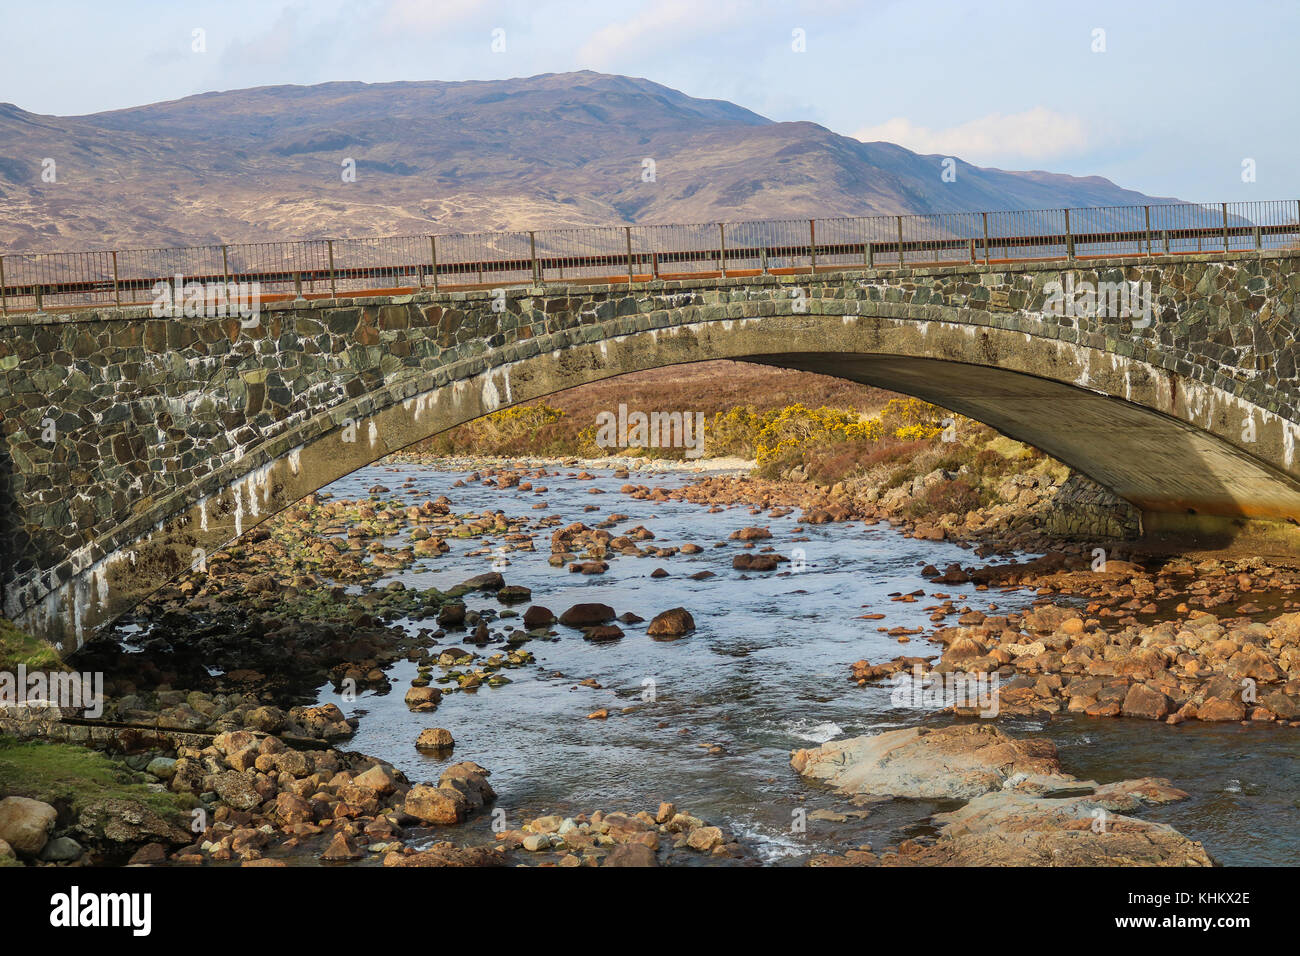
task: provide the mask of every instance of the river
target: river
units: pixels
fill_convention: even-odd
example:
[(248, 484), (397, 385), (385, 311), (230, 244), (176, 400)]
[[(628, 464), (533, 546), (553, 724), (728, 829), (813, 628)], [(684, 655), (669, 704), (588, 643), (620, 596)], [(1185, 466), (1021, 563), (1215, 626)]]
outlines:
[[(788, 766), (790, 750), (841, 737), (948, 719), (891, 703), (889, 683), (860, 688), (847, 679), (850, 662), (939, 653), (921, 634), (902, 644), (879, 628), (929, 627), (930, 595), (940, 591), (977, 610), (1027, 608), (1034, 593), (931, 586), (918, 574), (923, 566), (974, 561), (972, 553), (952, 543), (916, 541), (880, 523), (797, 524), (798, 512), (776, 519), (737, 505), (714, 513), (695, 503), (639, 501), (618, 491), (627, 482), (673, 487), (693, 480), (683, 473), (634, 472), (631, 480), (591, 469), (596, 480), (578, 480), (570, 470), (536, 481), (547, 493), (469, 483), (453, 488), (467, 473), (406, 465), (361, 469), (325, 489), (335, 497), (358, 498), (379, 482), (413, 502), (446, 494), (456, 514), (501, 509), (508, 515), (553, 516), (594, 524), (615, 511), (629, 516), (614, 533), (642, 524), (656, 535), (653, 545), (700, 544), (703, 552), (664, 559), (613, 556), (604, 575), (578, 575), (548, 564), (550, 528), (538, 529), (535, 552), (512, 552), (502, 574), (558, 615), (574, 603), (598, 601), (648, 619), (668, 608), (684, 605), (696, 620), (696, 632), (675, 641), (657, 641), (645, 635), (646, 624), (622, 625), (627, 635), (615, 643), (589, 643), (577, 631), (557, 625), (558, 638), (525, 644), (539, 664), (505, 671), (512, 684), (446, 694), (436, 714), (409, 713), (402, 700), (417, 665), (403, 661), (390, 670), (393, 691), (345, 701), (327, 684), (318, 696), (361, 718), (349, 747), (390, 761), (415, 781), (435, 779), (448, 761), (474, 760), (490, 770), (506, 826), (516, 827), (538, 814), (649, 809), (664, 799), (734, 833), (767, 864), (796, 865), (815, 852), (840, 852), (866, 843), (878, 850), (908, 837), (933, 832), (927, 818), (952, 803), (892, 799), (862, 808), (798, 777)], [(1300, 834), (1300, 749), (1290, 728), (1059, 716), (1048, 719), (997, 718), (1006, 732), (1052, 738), (1068, 771), (1100, 782), (1161, 775), (1192, 796), (1187, 800), (1140, 814), (1173, 825), (1226, 865), (1294, 863)], [(481, 540), (446, 539), (453, 551), (385, 577), (415, 588), (447, 588), (491, 568)], [(732, 570), (738, 546), (712, 547), (738, 528), (769, 526), (777, 552), (804, 551), (804, 569), (760, 574)], [(456, 739), (454, 755), (439, 758), (413, 748), (421, 728), (446, 727)], [(490, 841), (492, 816), (480, 815), (457, 829), (454, 839)], [(465, 599), (470, 610), (504, 610), (493, 596), (475, 593)], [(901, 604), (888, 596), (923, 589), (928, 597)], [(463, 645), (464, 632), (451, 632), (439, 646)], [(794, 825), (801, 809), (810, 815), (803, 833)], [(609, 710), (609, 719), (585, 719), (600, 707)], [(816, 809), (845, 817), (841, 820), (817, 819)], [(688, 576), (704, 569), (717, 575), (703, 581)], [(485, 656), (505, 647), (499, 644), (476, 649)], [(651, 578), (658, 566), (670, 576)]]

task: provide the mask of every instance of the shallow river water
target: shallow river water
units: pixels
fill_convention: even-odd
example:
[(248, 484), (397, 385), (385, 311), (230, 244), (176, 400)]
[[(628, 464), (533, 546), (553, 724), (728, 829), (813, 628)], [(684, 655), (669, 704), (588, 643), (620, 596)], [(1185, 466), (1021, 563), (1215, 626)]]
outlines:
[[(435, 714), (410, 714), (402, 700), (417, 665), (403, 661), (389, 671), (394, 690), (345, 702), (326, 684), (319, 696), (362, 718), (349, 747), (393, 762), (414, 781), (435, 779), (447, 761), (474, 760), (489, 769), (508, 827), (539, 814), (649, 809), (666, 799), (741, 838), (769, 864), (796, 864), (813, 852), (836, 852), (868, 843), (878, 850), (907, 837), (932, 832), (927, 817), (954, 804), (900, 799), (872, 805), (867, 815), (836, 822), (808, 819), (806, 833), (793, 832), (798, 810), (854, 811), (846, 800), (800, 779), (788, 765), (790, 750), (842, 737), (943, 720), (917, 708), (892, 706), (889, 683), (861, 689), (847, 679), (850, 662), (939, 653), (919, 634), (904, 644), (877, 628), (931, 626), (925, 607), (940, 603), (927, 597), (939, 590), (978, 610), (1023, 608), (1034, 594), (931, 586), (918, 574), (925, 564), (974, 563), (974, 554), (953, 544), (910, 539), (882, 524), (797, 524), (798, 512), (775, 520), (739, 505), (714, 513), (691, 503), (638, 501), (617, 490), (626, 482), (672, 487), (692, 480), (686, 475), (637, 473), (625, 480), (597, 470), (594, 482), (559, 476), (536, 480), (547, 493), (473, 485), (451, 487), (467, 474), (414, 466), (365, 468), (325, 489), (336, 497), (359, 498), (380, 482), (412, 503), (446, 493), (456, 514), (500, 509), (512, 517), (560, 516), (592, 525), (615, 512), (630, 516), (613, 533), (644, 524), (662, 547), (697, 542), (705, 551), (666, 559), (614, 556), (605, 575), (584, 576), (548, 565), (550, 527), (536, 533), (536, 552), (510, 552), (505, 582), (533, 589), (533, 600), (559, 614), (574, 603), (599, 601), (648, 619), (668, 608), (683, 606), (694, 615), (697, 631), (673, 642), (648, 638), (645, 623), (625, 626), (622, 641), (593, 645), (574, 630), (557, 625), (558, 640), (527, 643), (539, 665), (505, 671), (512, 684), (447, 694)], [(1300, 741), (1294, 729), (1273, 726), (1165, 725), (1145, 721), (1064, 716), (1048, 720), (998, 718), (1009, 733), (1046, 736), (1058, 744), (1065, 770), (1101, 782), (1151, 775), (1167, 777), (1191, 799), (1141, 814), (1173, 825), (1225, 864), (1294, 864), (1300, 842)], [(466, 555), (484, 542), (448, 539), (452, 552), (386, 577), (416, 588), (447, 588), (490, 569), (487, 557)], [(747, 574), (731, 569), (739, 544), (712, 548), (739, 527), (769, 526), (777, 552), (804, 551), (805, 570)], [(420, 729), (445, 726), (457, 740), (453, 756), (441, 759), (414, 750)], [(488, 816), (465, 823), (456, 840), (491, 839)], [(492, 596), (472, 594), (467, 607), (503, 609)], [(927, 590), (915, 603), (893, 602), (890, 593)], [(451, 632), (439, 645), (463, 647), (464, 632)], [(608, 720), (585, 719), (600, 707), (609, 709)], [(687, 577), (703, 569), (717, 576), (700, 582)], [(499, 644), (476, 649), (485, 656), (504, 648)], [(884, 620), (861, 620), (866, 613), (884, 613)], [(601, 689), (577, 685), (591, 677)], [(650, 578), (658, 566), (671, 576)]]

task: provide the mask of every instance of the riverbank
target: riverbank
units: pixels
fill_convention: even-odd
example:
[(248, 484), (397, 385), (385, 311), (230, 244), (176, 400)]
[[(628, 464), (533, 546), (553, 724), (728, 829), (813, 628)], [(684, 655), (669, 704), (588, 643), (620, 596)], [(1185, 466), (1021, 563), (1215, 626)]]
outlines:
[[(862, 707), (892, 721), (962, 720), (961, 715), (890, 710), (888, 690), (862, 671), (891, 666), (890, 644), (940, 671), (977, 659), (1004, 677), (1002, 725), (1017, 736), (1024, 721), (1095, 719), (1065, 691), (1102, 681), (1094, 700), (1108, 705), (1124, 680), (1118, 718), (1146, 717), (1123, 705), (1135, 684), (1169, 685), (1162, 673), (1125, 670), (1155, 649), (1179, 683), (1164, 714), (1205, 721), (1194, 691), (1262, 653), (1285, 680), (1254, 677), (1265, 693), (1288, 696), (1295, 662), (1284, 633), (1249, 641), (1294, 599), (1295, 574), (1263, 565), (1122, 566), (1113, 555), (1109, 576), (1092, 571), (1090, 549), (1075, 543), (1045, 558), (985, 565), (958, 560), (964, 551), (1009, 546), (997, 537), (932, 539), (863, 515), (855, 497), (806, 482), (642, 470), (637, 480), (606, 470), (493, 466), (452, 476), (398, 463), (361, 474), (273, 519), (158, 596), (122, 629), (124, 645), (94, 644), (76, 667), (105, 672), (112, 732), (60, 720), (19, 732), (93, 741), (151, 792), (186, 796), (209, 814), (205, 830), (182, 841), (105, 854), (86, 846), (81, 862), (120, 862), (149, 847), (139, 862), (216, 865), (350, 861), (354, 865), (484, 865), (504, 859), (566, 866), (604, 864), (626, 843), (646, 844), (665, 865), (820, 860), (841, 840), (874, 845), (876, 862), (888, 862), (932, 811), (908, 798), (870, 807), (814, 806), (812, 843), (751, 805), (794, 734), (841, 735)], [(758, 621), (813, 630), (787, 644), (797, 654), (760, 685), (746, 680), (744, 694), (770, 713), (793, 692), (807, 713), (777, 732), (731, 725), (742, 697), (710, 687), (708, 673), (750, 661)], [(505, 718), (521, 742), (563, 739), (600, 762), (563, 771), (546, 787), (524, 768), (539, 755), (501, 746)], [(879, 549), (897, 549), (891, 572), (863, 609), (793, 626), (880, 563)], [(1219, 625), (1236, 650), (1179, 636), (1211, 608), (1244, 623)], [(648, 621), (683, 604), (693, 626), (656, 639)], [(814, 788), (786, 782), (781, 800), (792, 811), (826, 799)], [(661, 802), (691, 807), (693, 826), (654, 819)], [(611, 797), (607, 774), (626, 749), (628, 787)], [(647, 751), (657, 754), (667, 776), (636, 786)], [(1152, 615), (1176, 618), (1172, 643), (1147, 633)], [(1242, 721), (1291, 732), (1277, 707), (1271, 722), (1244, 710)], [(932, 556), (929, 588), (906, 550)], [(1165, 812), (1199, 814), (1202, 793)], [(59, 817), (50, 838), (71, 833), (72, 817)], [(1185, 652), (1213, 672), (1201, 676), (1179, 658)], [(417, 749), (424, 732), (452, 748)], [(754, 601), (750, 623), (727, 618)], [(858, 719), (857, 733), (879, 732)]]

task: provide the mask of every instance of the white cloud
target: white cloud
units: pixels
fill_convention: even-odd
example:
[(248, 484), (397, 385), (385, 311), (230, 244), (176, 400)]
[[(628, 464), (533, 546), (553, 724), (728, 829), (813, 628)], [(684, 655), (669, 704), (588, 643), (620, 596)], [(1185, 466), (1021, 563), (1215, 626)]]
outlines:
[(915, 125), (908, 119), (899, 117), (854, 133), (856, 138), (865, 142), (888, 141), (920, 153), (952, 155), (969, 161), (982, 162), (1005, 159), (1048, 160), (1078, 152), (1096, 144), (1082, 118), (1037, 107), (1020, 113), (1006, 115), (995, 113), (946, 129), (932, 129)]
[(707, 30), (717, 28), (742, 17), (744, 11), (736, 0), (718, 0), (703, 4), (693, 0), (658, 0), (643, 6), (639, 12), (625, 20), (602, 28), (590, 36), (580, 49), (578, 59), (581, 64), (609, 68), (631, 55), (665, 45), (679, 45), (692, 40), (698, 41)]

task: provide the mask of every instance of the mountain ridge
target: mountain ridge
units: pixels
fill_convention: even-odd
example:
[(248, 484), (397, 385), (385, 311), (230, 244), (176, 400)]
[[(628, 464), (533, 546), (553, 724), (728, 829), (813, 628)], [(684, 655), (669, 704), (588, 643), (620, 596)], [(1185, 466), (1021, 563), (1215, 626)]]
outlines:
[[(456, 232), (577, 226), (1045, 208), (1162, 202), (1099, 177), (978, 167), (955, 158), (956, 182), (941, 181), (943, 156), (918, 154), (894, 144), (860, 142), (808, 121), (776, 122), (728, 101), (692, 97), (647, 79), (582, 71), (499, 80), (368, 83), (348, 81), (209, 92), (174, 100), (79, 116), (45, 116), (0, 103), (0, 250), (14, 252)], [(41, 181), (44, 159), (55, 159), (57, 183)], [(354, 159), (357, 181), (343, 182), (342, 163)]]

